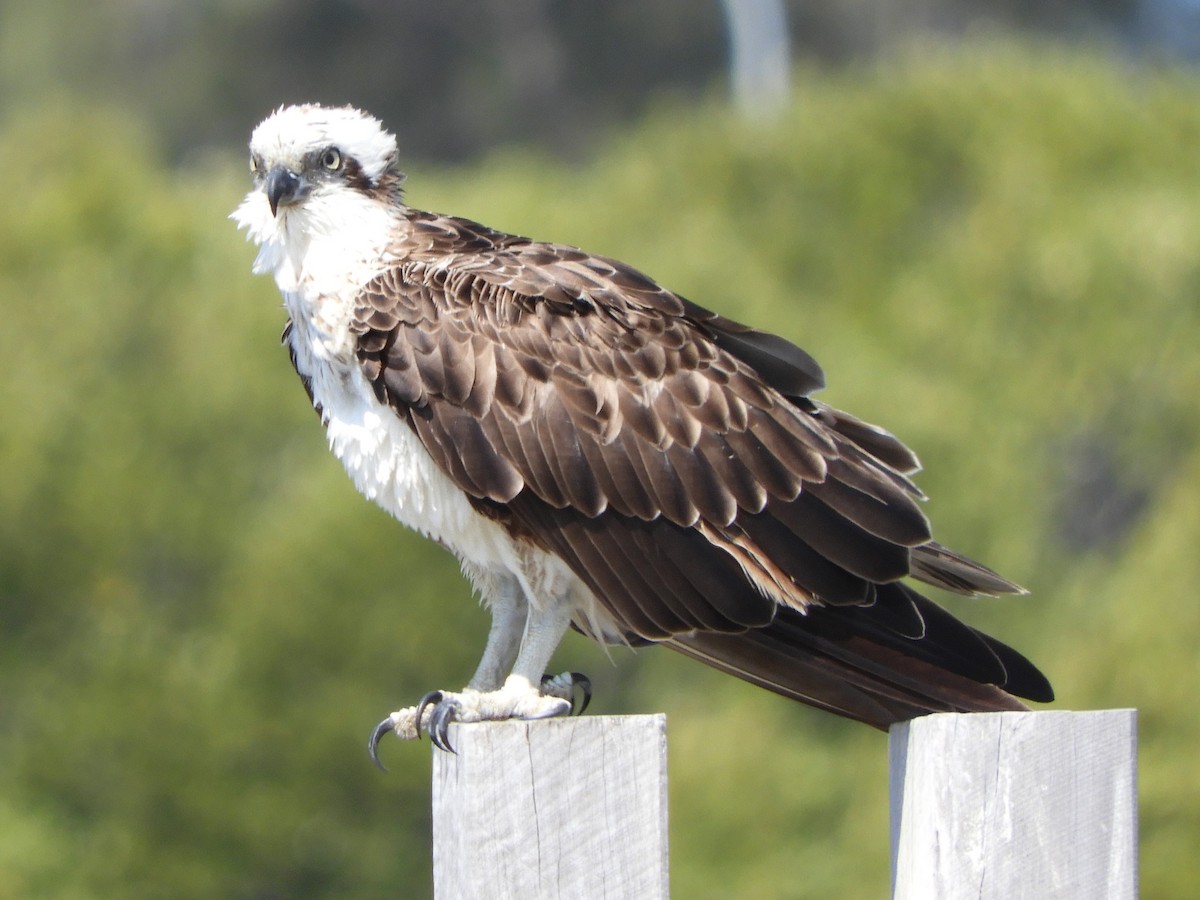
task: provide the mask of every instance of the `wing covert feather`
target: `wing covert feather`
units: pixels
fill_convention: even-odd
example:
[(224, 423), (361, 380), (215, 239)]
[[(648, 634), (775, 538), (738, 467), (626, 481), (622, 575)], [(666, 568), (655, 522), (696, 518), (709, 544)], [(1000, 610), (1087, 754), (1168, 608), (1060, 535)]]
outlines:
[[(504, 265), (453, 273), (412, 260), (388, 269), (364, 288), (355, 323), (363, 369), (379, 396), (404, 415), (420, 407), (457, 409), (481, 424), (472, 428), (446, 412), (417, 418), (413, 425), (443, 467), (470, 495), (504, 502), (514, 496), (515, 475), (544, 502), (595, 517), (610, 508), (623, 515), (650, 518), (660, 515), (688, 527), (700, 518), (727, 525), (741, 508), (760, 510), (766, 496), (794, 500), (806, 482), (819, 482), (839, 449), (819, 421), (775, 391), (748, 366), (723, 349), (661, 289), (623, 272), (624, 289), (611, 280), (618, 269), (600, 259), (573, 281), (587, 257), (541, 245), (534, 256), (546, 270), (508, 258)], [(456, 452), (500, 456), (501, 465), (449, 458)], [(435, 437), (430, 429), (453, 425), (464, 435)], [(554, 273), (572, 289), (549, 291)], [(542, 293), (530, 296), (513, 290), (513, 283)]]

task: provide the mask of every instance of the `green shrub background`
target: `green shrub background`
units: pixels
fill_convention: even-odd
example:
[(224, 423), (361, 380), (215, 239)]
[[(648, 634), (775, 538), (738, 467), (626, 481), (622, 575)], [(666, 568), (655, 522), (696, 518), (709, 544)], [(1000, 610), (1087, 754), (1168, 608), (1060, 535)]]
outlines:
[[(400, 528), (356, 495), (331, 455), (277, 339), (283, 318), (273, 283), (249, 274), (253, 251), (225, 218), (247, 188), (241, 149), (170, 168), (158, 154), (154, 123), (71, 104), (15, 110), (0, 121), (0, 313), (0, 897), (133, 898), (429, 896), (429, 745), (386, 744), (387, 777), (368, 765), (365, 736), (380, 716), (431, 688), (462, 684), (482, 651), (487, 622), (449, 556)], [(841, 72), (798, 72), (792, 112), (778, 127), (749, 129), (717, 100), (698, 108), (666, 105), (574, 166), (513, 149), (466, 169), (410, 172), (410, 202), (627, 259), (701, 304), (790, 337), (818, 357), (830, 378), (824, 398), (892, 429), (921, 453), (937, 536), (1028, 586), (1029, 598), (947, 601), (958, 614), (1023, 648), (1052, 676), (1063, 708), (1139, 708), (1142, 895), (1184, 897), (1200, 879), (1200, 719), (1194, 694), (1200, 667), (1200, 322), (1200, 80), (1081, 53), (1007, 45), (968, 46)], [(669, 713), (672, 886), (680, 898), (884, 897), (889, 882), (885, 736), (778, 699), (660, 650), (601, 652), (572, 636), (558, 657), (595, 677), (597, 711)]]

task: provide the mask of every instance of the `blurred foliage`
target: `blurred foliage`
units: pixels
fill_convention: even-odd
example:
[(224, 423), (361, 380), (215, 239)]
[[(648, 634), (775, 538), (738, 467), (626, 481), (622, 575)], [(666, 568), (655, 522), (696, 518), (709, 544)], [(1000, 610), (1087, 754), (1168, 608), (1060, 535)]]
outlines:
[[(281, 102), (355, 103), (389, 122), (407, 159), (473, 159), (501, 144), (539, 145), (580, 159), (618, 123), (637, 118), (656, 97), (696, 97), (727, 78), (729, 38), (720, 0), (606, 0), (602, 3), (567, 3), (547, 0), (400, 0), (377, 4), (355, 0), (110, 0), (92, 4), (70, 0), (0, 0), (0, 114), (33, 101), (56, 102), (59, 91), (104, 102), (118, 96), (124, 107), (151, 121), (169, 159), (186, 159), (198, 149), (239, 143), (254, 124)], [(797, 57), (833, 62), (862, 61), (925, 34), (950, 38), (979, 29), (1018, 29), (1073, 39), (1089, 34), (1135, 47), (1157, 42), (1140, 22), (1139, 8), (1165, 7), (1171, 0), (889, 0), (782, 0), (789, 14), (789, 36)]]
[[(470, 675), (487, 628), (452, 560), (357, 497), (332, 458), (276, 338), (282, 318), (273, 284), (248, 275), (252, 252), (224, 218), (246, 188), (241, 156), (166, 166), (157, 128), (117, 111), (72, 106), (11, 112), (0, 127), (0, 166), (12, 176), (0, 214), (1, 357), (0, 530), (0, 897), (360, 897), (429, 895), (428, 748), (387, 744), (388, 777), (369, 767), (365, 734), (387, 710)], [(928, 50), (868, 69), (800, 74), (791, 118), (775, 129), (746, 131), (719, 102), (698, 110), (667, 106), (575, 167), (514, 150), (466, 170), (413, 171), (411, 201), (627, 259), (704, 305), (789, 336), (823, 361), (831, 386), (824, 398), (892, 428), (922, 454), (938, 537), (1027, 584), (1031, 598), (950, 602), (957, 613), (1019, 646), (1048, 669), (1064, 708), (1140, 708), (1143, 896), (1184, 897), (1200, 877), (1200, 775), (1192, 762), (1200, 730), (1193, 694), (1200, 609), (1190, 592), (1200, 579), (1200, 414), (1197, 410), (1200, 267), (1200, 80), (1045, 49), (979, 45), (956, 53)], [(884, 736), (768, 695), (661, 650), (604, 652), (571, 637), (560, 659), (595, 676), (600, 712), (669, 712), (673, 889), (681, 898), (880, 897), (888, 884)]]

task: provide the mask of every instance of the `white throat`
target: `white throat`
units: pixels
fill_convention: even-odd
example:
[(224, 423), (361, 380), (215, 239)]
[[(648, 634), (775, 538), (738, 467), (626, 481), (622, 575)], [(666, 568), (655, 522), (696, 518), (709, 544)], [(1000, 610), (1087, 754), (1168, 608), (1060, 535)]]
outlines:
[(358, 287), (388, 264), (386, 250), (397, 222), (398, 209), (349, 189), (338, 189), (315, 193), (301, 205), (279, 208), (278, 216), (272, 215), (268, 201), (261, 190), (253, 190), (231, 216), (260, 248), (253, 268), (257, 274), (273, 273), (279, 287), (285, 294), (302, 290), (307, 295), (326, 295)]

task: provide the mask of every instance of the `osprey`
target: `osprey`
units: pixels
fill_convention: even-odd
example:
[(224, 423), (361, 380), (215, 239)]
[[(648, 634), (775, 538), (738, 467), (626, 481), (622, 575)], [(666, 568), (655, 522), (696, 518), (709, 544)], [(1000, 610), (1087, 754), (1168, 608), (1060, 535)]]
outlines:
[(825, 382), (817, 362), (789, 341), (713, 314), (621, 262), (568, 246), (538, 242), (404, 204), (395, 139), (378, 120), (356, 109), (301, 105), (279, 108), (254, 130), (249, 147), (254, 186), (232, 217), (260, 247), (253, 271), (274, 274), (288, 315), (283, 339), (336, 454), (361, 492), (400, 521), (454, 552), (493, 617), (487, 644), (475, 675), (461, 692), (435, 691), (383, 720), (369, 740), (372, 758), (384, 733), (415, 738), (424, 730), (445, 750), (450, 722), (545, 718), (586, 705), (591, 685), (579, 673), (546, 676), (548, 661), (569, 626), (605, 644), (661, 644), (790, 698), (880, 727), (932, 711), (1012, 710), (1053, 697), (1046, 678), (1016, 650), (960, 622), (903, 581), (906, 577), (964, 594), (1016, 594), (1020, 587), (933, 540), (912, 476), (917, 457), (890, 433), (811, 398)]

